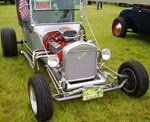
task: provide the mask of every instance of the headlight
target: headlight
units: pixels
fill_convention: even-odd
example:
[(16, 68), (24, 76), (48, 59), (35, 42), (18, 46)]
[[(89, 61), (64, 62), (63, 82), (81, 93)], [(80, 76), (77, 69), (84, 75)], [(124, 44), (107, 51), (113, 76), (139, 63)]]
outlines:
[(111, 55), (111, 51), (108, 49), (103, 49), (101, 52), (102, 59), (106, 61), (106, 60), (110, 59)]
[(57, 56), (56, 55), (52, 55), (48, 58), (47, 63), (50, 67), (55, 67), (59, 64), (59, 60)]

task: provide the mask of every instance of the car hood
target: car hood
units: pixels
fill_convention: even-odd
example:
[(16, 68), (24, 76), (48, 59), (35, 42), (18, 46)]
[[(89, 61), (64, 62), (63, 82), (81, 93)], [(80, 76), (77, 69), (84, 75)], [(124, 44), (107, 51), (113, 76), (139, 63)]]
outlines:
[(70, 23), (72, 24), (68, 23), (70, 24), (52, 24), (48, 25), (46, 24), (34, 25), (30, 25), (33, 27), (33, 31), (42, 37), (45, 37), (43, 36), (49, 32), (55, 31), (59, 31), (60, 28), (64, 27), (68, 27), (76, 31), (77, 33), (80, 29), (80, 23)]

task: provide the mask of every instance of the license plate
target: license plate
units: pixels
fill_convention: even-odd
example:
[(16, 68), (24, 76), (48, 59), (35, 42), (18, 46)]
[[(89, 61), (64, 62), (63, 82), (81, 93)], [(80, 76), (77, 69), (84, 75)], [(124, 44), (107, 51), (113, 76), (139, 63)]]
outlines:
[(83, 91), (83, 101), (88, 101), (86, 100), (94, 99), (99, 97), (103, 97), (103, 88), (99, 87), (95, 87), (97, 88), (88, 88), (84, 90)]

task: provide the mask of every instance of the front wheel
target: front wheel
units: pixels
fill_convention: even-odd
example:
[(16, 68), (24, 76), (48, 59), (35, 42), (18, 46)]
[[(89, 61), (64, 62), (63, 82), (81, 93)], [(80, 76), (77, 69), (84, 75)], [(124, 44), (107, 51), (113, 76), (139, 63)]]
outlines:
[[(137, 98), (142, 96), (147, 92), (149, 85), (149, 81), (148, 74), (143, 65), (140, 63), (136, 61), (131, 60), (131, 61), (124, 62), (120, 67), (118, 71), (118, 73), (126, 76), (127, 80), (127, 81), (123, 87), (122, 86), (122, 91), (129, 95), (129, 96)], [(119, 77), (118, 80), (119, 80), (119, 84), (121, 84), (123, 82), (124, 78)]]
[(30, 104), (33, 112), (37, 120), (40, 121), (44, 122), (47, 121), (52, 118), (53, 113), (52, 98), (49, 85), (46, 79), (41, 75), (37, 75), (30, 77), (28, 83), (28, 91)]
[(125, 37), (127, 30), (127, 24), (124, 18), (122, 17), (118, 17), (113, 21), (112, 28), (112, 32), (114, 36), (119, 37)]

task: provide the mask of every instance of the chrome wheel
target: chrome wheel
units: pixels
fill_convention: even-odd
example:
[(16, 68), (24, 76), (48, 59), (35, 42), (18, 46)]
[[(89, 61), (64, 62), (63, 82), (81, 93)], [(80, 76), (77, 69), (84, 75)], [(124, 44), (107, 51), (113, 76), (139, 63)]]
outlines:
[(120, 22), (116, 21), (113, 28), (114, 28), (114, 32), (116, 36), (117, 34), (117, 36), (121, 34), (122, 30), (122, 26)]
[(37, 115), (37, 103), (35, 93), (33, 88), (30, 84), (29, 88), (29, 92), (30, 102), (32, 109), (35, 115), (36, 113)]

